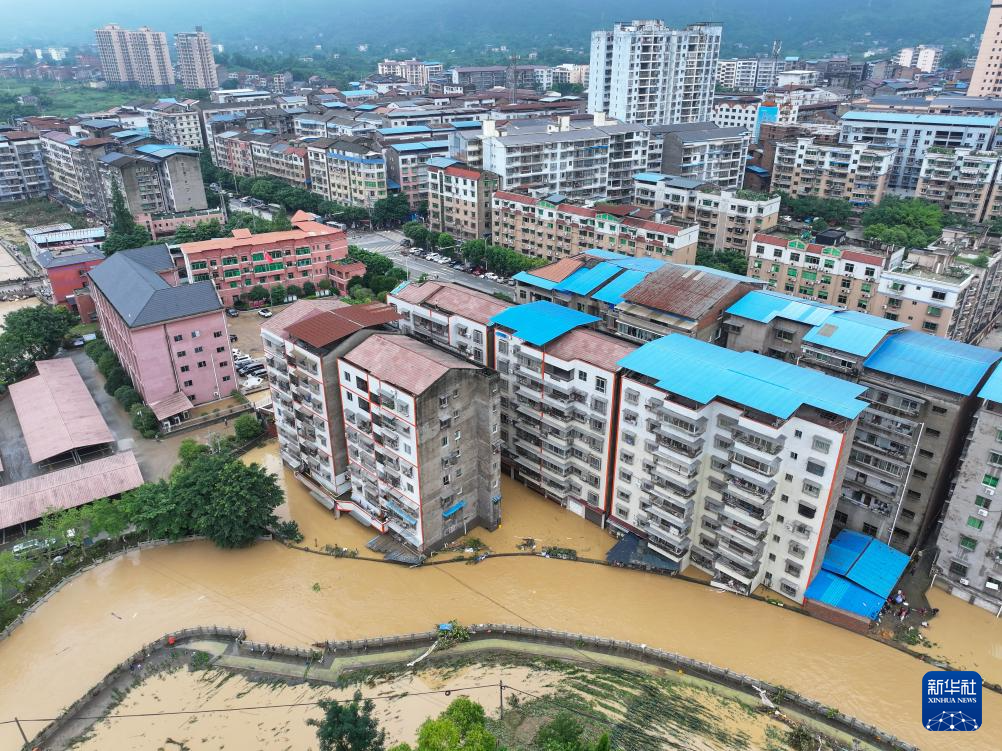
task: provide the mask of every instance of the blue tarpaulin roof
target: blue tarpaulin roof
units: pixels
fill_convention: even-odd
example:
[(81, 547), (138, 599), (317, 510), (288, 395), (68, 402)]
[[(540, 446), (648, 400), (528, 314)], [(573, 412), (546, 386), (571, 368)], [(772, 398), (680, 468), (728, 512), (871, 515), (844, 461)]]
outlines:
[(560, 281), (547, 280), (534, 275), (526, 271), (514, 274), (513, 279), (524, 282), (548, 291), (552, 290), (560, 284)]
[(844, 529), (830, 544), (822, 562), (822, 569), (808, 587), (805, 597), (874, 619), (901, 576), (909, 561), (907, 555), (870, 536)]
[(979, 397), (996, 402), (1002, 403), (1002, 367), (997, 367), (991, 374), (978, 394)]
[(582, 268), (576, 271), (554, 288), (558, 291), (567, 292), (582, 295), (587, 295), (621, 271), (619, 267), (607, 262), (602, 262), (591, 268)]
[(889, 332), (907, 327), (902, 323), (852, 311), (835, 311), (824, 322), (817, 325), (804, 336), (804, 341), (824, 346), (860, 356), (868, 356)]
[(916, 381), (955, 393), (969, 395), (973, 393), (990, 367), (1002, 357), (1002, 352), (996, 351), (913, 331), (902, 331), (887, 339), (864, 363), (867, 368)]
[(728, 313), (760, 322), (767, 323), (777, 317), (814, 325), (819, 324), (826, 320), (833, 310), (838, 310), (835, 306), (803, 300), (794, 297), (766, 291), (754, 291), (748, 293), (727, 309)]
[(613, 305), (617, 305), (623, 301), (623, 296), (631, 289), (642, 281), (646, 277), (648, 272), (641, 271), (627, 270), (604, 286), (597, 292), (593, 295), (593, 299)]
[(800, 367), (749, 351), (737, 352), (678, 334), (673, 334), (645, 344), (619, 361), (621, 366), (654, 378), (658, 387), (705, 404), (716, 398), (724, 398), (785, 420), (804, 404), (848, 418), (854, 418), (866, 407), (866, 403), (858, 398), (867, 389), (863, 386), (825, 375), (817, 371)]
[(580, 326), (599, 321), (599, 318), (546, 301), (536, 302), (514, 306), (492, 317), (490, 322), (513, 330), (516, 336), (536, 346), (541, 346)]

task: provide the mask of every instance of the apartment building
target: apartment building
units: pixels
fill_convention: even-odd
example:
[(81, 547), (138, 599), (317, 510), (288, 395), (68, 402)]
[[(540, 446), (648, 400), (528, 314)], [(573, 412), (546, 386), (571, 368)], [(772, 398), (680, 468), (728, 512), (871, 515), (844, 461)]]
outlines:
[(880, 280), (884, 272), (899, 265), (904, 255), (903, 249), (891, 254), (880, 254), (856, 248), (842, 246), (838, 247), (803, 241), (799, 238), (765, 233), (756, 233), (748, 251), (748, 276), (765, 281), (769, 288), (794, 296), (848, 309), (883, 315), (888, 299), (880, 292)]
[(751, 91), (765, 89), (777, 85), (777, 76), (795, 64), (785, 59), (771, 58), (744, 58), (719, 59), (717, 66), (716, 83), (721, 88), (733, 91)]
[(89, 271), (91, 292), (102, 334), (143, 399), (160, 419), (167, 419), (196, 405), (226, 397), (238, 385), (231, 359), (226, 317), (215, 287), (209, 282), (180, 283), (175, 263), (166, 245), (119, 251)]
[(930, 73), (939, 69), (944, 47), (936, 45), (918, 45), (911, 47), (903, 47), (894, 58), (894, 63), (907, 68), (915, 68), (924, 73)]
[(968, 149), (951, 149), (935, 147), (928, 150), (923, 160), (914, 196), (939, 204), (945, 211), (965, 218), (974, 223), (989, 222), (999, 216), (1000, 198), (1002, 191), (1002, 172), (999, 168), (1002, 158), (996, 151), (979, 152)]
[(675, 175), (685, 178), (714, 183), (725, 189), (735, 190), (742, 186), (750, 141), (750, 132), (741, 128), (721, 128), (709, 121), (699, 121), (655, 126), (651, 128), (651, 139), (647, 167), (652, 171)]
[(398, 317), (391, 307), (376, 303), (351, 307), (337, 299), (298, 300), (261, 325), (261, 334), (282, 462), (296, 472), (298, 478), (326, 498), (321, 503), (331, 510), (347, 510), (338, 507), (335, 497), (350, 491), (348, 460), (337, 358), (361, 340), (356, 334), (366, 329), (383, 330)]
[(225, 306), (230, 307), (257, 284), (269, 289), (276, 285), (302, 285), (308, 281), (315, 285), (324, 279), (333, 277), (339, 262), (347, 257), (347, 238), (343, 230), (333, 228), (297, 214), (293, 219), (293, 230), (254, 234), (245, 229), (234, 229), (231, 237), (181, 244), (178, 248), (189, 282), (212, 281)]
[(441, 75), (445, 72), (443, 66), (440, 62), (418, 60), (413, 58), (408, 60), (396, 60), (386, 59), (378, 63), (377, 69), (379, 74), (399, 77), (410, 84), (426, 88), (431, 77)]
[(0, 131), (0, 203), (24, 200), (46, 196), (51, 188), (51, 182), (45, 164), (43, 147), (39, 134), (28, 131)]
[(502, 444), (515, 478), (579, 515), (599, 524), (608, 512), (610, 477), (616, 438), (610, 428), (616, 417), (615, 409), (619, 380), (619, 360), (634, 350), (634, 345), (587, 328), (598, 318), (548, 302), (542, 301), (512, 307), (493, 316), (496, 369), (501, 379)]
[(495, 530), (501, 520), (499, 380), (497, 374), (431, 345), (403, 335), (375, 333), (337, 358), (348, 458), (351, 515), (424, 555), (478, 526)]
[(943, 514), (937, 540), (938, 556), (935, 563), (936, 585), (957, 597), (997, 614), (1002, 608), (1002, 534), (998, 513), (1002, 499), (996, 495), (1002, 473), (1002, 372), (997, 366), (978, 393), (977, 405), (959, 462), (952, 491)]
[(585, 64), (564, 63), (553, 67), (541, 67), (536, 69), (536, 87), (543, 91), (551, 90), (560, 85), (579, 85), (587, 89), (589, 80), (589, 66)]
[(267, 131), (276, 136), (284, 136), (292, 133), (294, 115), (279, 108), (273, 103), (271, 95), (265, 92), (265, 98), (246, 101), (226, 102), (215, 104), (202, 104), (198, 106), (201, 128), (205, 142), (214, 163), (218, 164), (219, 155), (216, 146), (217, 134), (237, 132)]
[(382, 151), (367, 138), (346, 136), (335, 138), (320, 138), (303, 141), (306, 148), (310, 182), (309, 189), (326, 199), (343, 205), (371, 207), (388, 195), (386, 162)]
[(772, 292), (752, 292), (734, 303), (724, 314), (728, 348), (738, 351), (750, 350), (816, 370), (865, 386), (868, 406), (862, 413), (848, 452), (848, 464), (834, 520), (835, 531), (847, 528), (874, 536), (907, 553), (924, 543), (939, 516), (968, 425), (973, 399), (990, 368), (1002, 357), (1002, 353), (908, 330), (903, 323)]
[(194, 32), (178, 32), (174, 38), (178, 61), (178, 71), (182, 87), (191, 90), (201, 89), (211, 91), (219, 88), (219, 84), (213, 52), (213, 47), (209, 34), (203, 30), (201, 26), (196, 26)]
[(110, 151), (99, 158), (98, 172), (106, 210), (100, 215), (107, 221), (111, 221), (112, 196), (116, 185), (125, 200), (126, 206), (137, 220), (143, 222), (150, 216), (205, 210), (207, 206), (198, 153), (191, 149), (173, 145), (148, 144), (137, 147), (130, 153)]
[(894, 157), (887, 185), (889, 191), (913, 193), (919, 181), (922, 163), (930, 148), (934, 147), (971, 149), (975, 151), (984, 151), (992, 148), (999, 123), (999, 116), (962, 116), (891, 112), (850, 111), (841, 116), (840, 141), (844, 144), (868, 143), (873, 146), (894, 149)]
[(790, 141), (776, 143), (771, 185), (774, 190), (800, 196), (809, 195), (829, 199), (844, 199), (856, 206), (865, 207), (879, 203), (891, 185), (896, 154), (892, 148), (870, 146), (866, 142), (832, 143), (805, 136)]
[(419, 283), (407, 283), (387, 294), (387, 304), (394, 306), (401, 317), (397, 328), (409, 335), (446, 347), (479, 365), (494, 368), (494, 327), (490, 320), (511, 305), (489, 294), (449, 282), (426, 281)]
[(683, 568), (691, 564), (713, 575), (713, 581), (747, 595), (761, 584), (799, 602), (821, 562), (835, 516), (834, 498), (846, 473), (847, 447), (852, 442), (856, 420), (867, 405), (860, 398), (866, 387), (750, 352), (736, 352), (677, 334), (651, 341), (620, 360), (622, 368), (612, 511), (608, 522), (611, 528), (644, 536), (650, 548)]
[(115, 24), (110, 24), (95, 31), (96, 42), (102, 71), (105, 81), (111, 85), (135, 85), (146, 88), (160, 89), (173, 87), (175, 83), (174, 71), (170, 58), (166, 34), (143, 26), (136, 30), (126, 30)]
[(756, 135), (759, 129), (760, 119), (764, 117), (766, 112), (762, 110), (763, 102), (758, 96), (735, 96), (725, 97), (717, 96), (714, 101), (711, 114), (711, 120), (719, 128), (739, 128), (752, 134), (751, 142), (757, 142)]
[(45, 131), (40, 137), (46, 169), (50, 177), (52, 189), (68, 201), (100, 216), (107, 216), (107, 209), (99, 171), (101, 157), (115, 148), (118, 143), (112, 138), (81, 138), (57, 131)]
[(465, 91), (484, 91), (498, 87), (522, 89), (535, 89), (536, 71), (539, 66), (525, 65), (513, 66), (471, 66), (457, 67), (450, 70), (451, 80), (454, 85), (462, 86)]
[(672, 175), (644, 172), (634, 176), (633, 204), (658, 211), (667, 210), (677, 220), (699, 224), (699, 244), (717, 250), (733, 250), (746, 253), (751, 239), (755, 233), (767, 231), (778, 225), (781, 197), (745, 190), (731, 191), (722, 189), (713, 184)]
[(726, 342), (726, 332), (720, 327), (723, 311), (749, 291), (765, 287), (764, 283), (716, 269), (671, 263), (651, 258), (638, 258), (596, 249), (515, 275), (518, 302), (548, 301), (601, 318), (596, 328), (640, 345), (671, 333), (679, 333), (706, 341)]
[(659, 20), (636, 20), (615, 23), (612, 30), (599, 30), (592, 33), (590, 62), (588, 112), (602, 113), (625, 122), (652, 125), (664, 123), (694, 123), (709, 120), (717, 72), (722, 25), (710, 23), (691, 24), (683, 29), (672, 29)]
[(981, 40), (973, 72), (967, 92), (968, 95), (978, 97), (1002, 97), (1002, 65), (999, 61), (1002, 54), (1002, 6), (992, 3), (989, 9), (985, 27)]
[(327, 138), (338, 139), (345, 136), (359, 136), (370, 133), (380, 126), (381, 117), (366, 116), (363, 112), (347, 112), (339, 110), (326, 113), (298, 113), (293, 116), (293, 131), (296, 137), (301, 139), (314, 138)]
[(387, 179), (399, 185), (400, 193), (406, 196), (412, 208), (417, 209), (427, 198), (429, 187), (427, 162), (434, 157), (444, 157), (448, 154), (449, 140), (428, 140), (396, 143), (389, 146), (384, 150)]
[(473, 169), (459, 161), (445, 157), (432, 157), (427, 163), (428, 188), (426, 224), (431, 231), (449, 233), (459, 241), (483, 239), (490, 235), (492, 216), (492, 195), (498, 186), (498, 177), (492, 173)]
[(479, 167), (498, 175), (500, 189), (515, 190), (528, 187), (552, 193), (560, 193), (571, 199), (607, 198), (616, 200), (628, 197), (632, 188), (632, 175), (647, 168), (649, 133), (644, 126), (618, 124), (598, 114), (590, 122), (561, 117), (554, 122), (541, 121), (499, 123), (484, 120), (480, 146)]
[(152, 136), (162, 143), (176, 145), (200, 151), (205, 145), (197, 108), (198, 100), (192, 99), (162, 98), (150, 105), (137, 108), (139, 113), (147, 118), (148, 127)]
[(492, 200), (492, 238), (494, 243), (530, 255), (556, 260), (578, 254), (587, 249), (603, 249), (641, 258), (652, 257), (686, 264), (694, 263), (700, 227), (693, 223), (679, 224), (669, 223), (666, 211), (659, 213), (629, 205), (597, 204), (590, 207), (572, 203), (563, 195), (535, 198), (526, 194), (501, 190), (494, 193)]

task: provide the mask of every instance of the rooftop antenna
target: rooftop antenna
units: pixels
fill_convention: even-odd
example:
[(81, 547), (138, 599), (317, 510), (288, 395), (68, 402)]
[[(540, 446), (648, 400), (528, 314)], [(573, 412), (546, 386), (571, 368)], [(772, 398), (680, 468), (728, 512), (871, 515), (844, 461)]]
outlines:
[(513, 52), (508, 59), (508, 64), (506, 74), (507, 82), (510, 87), (510, 104), (515, 104), (517, 100), (517, 63), (520, 57)]

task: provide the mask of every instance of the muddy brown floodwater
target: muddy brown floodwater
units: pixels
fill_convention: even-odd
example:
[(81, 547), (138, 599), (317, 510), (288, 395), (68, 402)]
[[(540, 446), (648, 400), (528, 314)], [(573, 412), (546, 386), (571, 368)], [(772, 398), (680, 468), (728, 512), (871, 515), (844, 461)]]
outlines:
[[(443, 621), (520, 623), (624, 639), (678, 652), (788, 687), (880, 727), (924, 749), (957, 749), (955, 736), (927, 732), (921, 728), (920, 681), (928, 666), (907, 655), (839, 628), (776, 607), (690, 583), (626, 570), (533, 557), (493, 559), (475, 566), (459, 564), (415, 569), (309, 554), (265, 542), (240, 551), (222, 551), (200, 541), (135, 552), (88, 572), (56, 594), (0, 645), (0, 720), (16, 716), (30, 719), (54, 717), (125, 656), (164, 632), (194, 625), (225, 625), (245, 628), (250, 639), (291, 645), (425, 630)], [(504, 483), (505, 522), (495, 534), (476, 534), (497, 549), (516, 544), (524, 536), (597, 554), (611, 541), (599, 530), (545, 502), (515, 483)], [(288, 513), (302, 525), (308, 542), (361, 548), (372, 535), (350, 519), (333, 520), (283, 472), (290, 491)], [(968, 634), (985, 679), (1002, 680), (1002, 652), (997, 627), (975, 620)], [(985, 727), (963, 737), (963, 749), (1002, 749), (1002, 696), (986, 692), (984, 702)], [(14, 725), (0, 725), (0, 749), (17, 749), (20, 743)], [(279, 470), (274, 442), (250, 458)], [(955, 640), (945, 623), (931, 630), (933, 642), (941, 630), (944, 650)], [(29, 723), (28, 732), (40, 731), (42, 723)]]

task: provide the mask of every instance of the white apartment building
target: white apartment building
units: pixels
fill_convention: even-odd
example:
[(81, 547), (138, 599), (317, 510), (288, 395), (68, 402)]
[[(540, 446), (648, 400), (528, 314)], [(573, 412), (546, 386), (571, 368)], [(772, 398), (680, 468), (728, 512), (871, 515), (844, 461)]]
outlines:
[(814, 86), (820, 81), (820, 72), (817, 70), (809, 69), (807, 70), (786, 70), (777, 74), (777, 86), (781, 87), (786, 86)]
[(579, 515), (600, 523), (608, 511), (609, 471), (612, 464), (613, 430), (620, 367), (618, 361), (636, 349), (634, 344), (585, 328), (600, 319), (544, 300), (510, 308), (493, 317), (496, 367), (501, 379), (502, 441), (515, 478)]
[(765, 89), (777, 85), (777, 76), (788, 68), (792, 64), (785, 59), (767, 58), (733, 58), (718, 60), (716, 83), (720, 88), (736, 91), (749, 91)]
[(208, 34), (199, 26), (192, 32), (180, 32), (175, 35), (175, 43), (178, 59), (178, 71), (181, 83), (184, 88), (192, 90), (199, 89), (210, 91), (217, 89), (219, 85), (211, 40)]
[(903, 47), (894, 58), (894, 62), (903, 67), (916, 68), (928, 74), (939, 69), (944, 47), (936, 45), (919, 45), (914, 47)]
[(141, 115), (145, 116), (152, 136), (165, 144), (173, 144), (193, 149), (200, 150), (205, 146), (197, 105), (198, 101), (194, 99), (183, 99), (165, 98), (156, 100), (153, 104), (138, 108)]
[(989, 10), (976, 61), (967, 94), (973, 97), (997, 97), (1002, 96), (1002, 50), (1002, 4), (992, 3)]
[(684, 568), (691, 564), (713, 575), (716, 582), (745, 594), (762, 584), (799, 603), (824, 554), (836, 507), (831, 501), (838, 494), (856, 419), (867, 403), (859, 399), (866, 387), (748, 352), (739, 353), (675, 333), (646, 344), (620, 361), (623, 370), (611, 515), (608, 522), (613, 529), (636, 532), (647, 538), (649, 547)]
[(915, 196), (938, 204), (947, 212), (964, 217), (975, 223), (990, 221), (998, 217), (1002, 208), (1002, 155), (995, 151), (981, 152), (968, 149), (948, 149), (932, 147), (927, 152), (922, 162)]
[(545, 91), (564, 84), (579, 85), (587, 88), (589, 79), (589, 66), (585, 64), (578, 64), (566, 63), (551, 67), (540, 67), (535, 70), (535, 77), (537, 88)]
[(709, 121), (655, 126), (651, 128), (651, 142), (648, 154), (648, 170), (716, 184), (725, 189), (739, 189), (743, 183), (748, 151), (751, 139), (751, 131), (743, 128), (722, 128)]
[(890, 112), (851, 111), (842, 115), (840, 141), (844, 143), (865, 143), (894, 149), (895, 156), (888, 184), (888, 190), (906, 193), (912, 193), (917, 186), (923, 160), (931, 147), (964, 148), (983, 151), (991, 149), (996, 137), (999, 121), (999, 116), (973, 116), (939, 115)]
[(776, 143), (772, 171), (772, 189), (795, 195), (811, 195), (823, 198), (847, 200), (857, 206), (867, 206), (879, 203), (888, 189), (894, 165), (895, 150), (885, 147), (871, 146), (865, 142), (837, 143), (807, 136)]
[(720, 128), (739, 128), (753, 134), (758, 126), (759, 112), (763, 102), (758, 97), (722, 97), (715, 100), (712, 111), (712, 122)]
[(424, 61), (413, 58), (408, 60), (397, 60), (385, 59), (378, 63), (377, 70), (379, 74), (394, 76), (405, 79), (409, 84), (423, 87), (427, 86), (431, 77), (443, 74), (444, 69), (442, 63), (434, 61)]
[(637, 205), (657, 210), (668, 209), (674, 217), (696, 222), (699, 226), (699, 244), (719, 250), (730, 249), (747, 254), (750, 242), (755, 233), (773, 228), (778, 224), (781, 198), (742, 190), (734, 191), (723, 190), (710, 183), (657, 173), (640, 173), (635, 176), (632, 201)]
[(295, 472), (298, 478), (326, 499), (320, 502), (332, 511), (338, 508), (334, 498), (350, 490), (347, 447), (344, 430), (337, 356), (366, 335), (354, 336), (366, 328), (379, 329), (398, 318), (392, 307), (378, 304), (350, 306), (336, 299), (299, 300), (260, 326), (282, 462)]
[(18, 201), (45, 196), (51, 188), (49, 175), (46, 169), (42, 144), (38, 133), (27, 131), (0, 131), (0, 203), (11, 201)]
[(589, 78), (589, 112), (602, 112), (625, 122), (648, 124), (700, 122), (709, 119), (715, 84), (722, 28), (719, 24), (705, 23), (692, 24), (682, 29), (672, 29), (659, 20), (637, 20), (616, 23), (612, 29), (592, 32)]
[(388, 533), (422, 555), (480, 525), (493, 530), (500, 521), (500, 422), (498, 374), (470, 363), (446, 351), (402, 334), (373, 334), (337, 358), (351, 486), (350, 501), (338, 501), (350, 507), (352, 515), (381, 532)]
[(575, 199), (607, 198), (618, 199), (627, 197), (632, 189), (632, 175), (647, 167), (649, 134), (644, 126), (615, 123), (598, 113), (591, 124), (584, 125), (563, 116), (552, 123), (533, 122), (520, 127), (517, 121), (503, 126), (494, 121), (484, 121), (481, 142), (482, 155), (478, 166), (497, 175), (500, 189), (511, 190), (526, 186)]
[(318, 138), (305, 141), (310, 180), (309, 189), (328, 200), (344, 205), (370, 208), (387, 196), (387, 174), (386, 161), (381, 151), (368, 139), (356, 137)]
[(144, 27), (134, 30), (126, 30), (115, 24), (110, 24), (95, 31), (96, 42), (104, 80), (110, 84), (132, 84), (149, 88), (167, 88), (175, 86), (175, 77), (170, 58), (166, 34)]
[(450, 282), (426, 281), (419, 283), (407, 283), (387, 295), (387, 304), (394, 306), (401, 317), (397, 327), (406, 334), (447, 347), (479, 365), (494, 367), (494, 347), (492, 318), (510, 307), (510, 304), (491, 295)]

